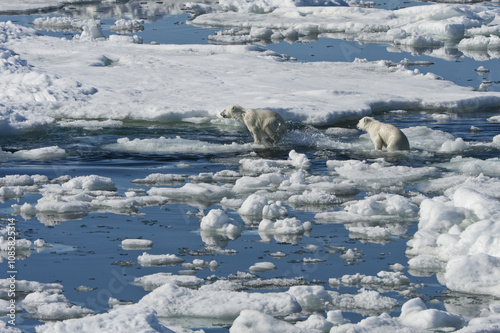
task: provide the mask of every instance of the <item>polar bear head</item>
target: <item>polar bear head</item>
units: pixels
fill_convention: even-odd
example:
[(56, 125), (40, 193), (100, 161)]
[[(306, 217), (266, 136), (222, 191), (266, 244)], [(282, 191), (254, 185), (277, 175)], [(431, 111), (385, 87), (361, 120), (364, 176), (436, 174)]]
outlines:
[(227, 107), (219, 114), (224, 118), (232, 118), (241, 120), (243, 116), (244, 112), (244, 110), (241, 106), (237, 105), (231, 105)]
[(375, 119), (371, 117), (362, 117), (364, 118), (360, 119), (357, 125), (357, 128), (361, 130), (366, 130), (367, 126), (372, 122), (376, 120)]

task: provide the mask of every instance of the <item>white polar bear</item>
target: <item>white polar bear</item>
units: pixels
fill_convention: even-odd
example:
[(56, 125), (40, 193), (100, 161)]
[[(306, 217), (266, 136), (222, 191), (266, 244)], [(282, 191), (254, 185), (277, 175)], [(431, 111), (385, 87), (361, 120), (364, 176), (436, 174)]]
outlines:
[[(254, 139), (254, 144), (273, 143), (279, 142), (286, 132), (286, 122), (282, 116), (271, 110), (263, 110), (244, 108), (238, 105), (229, 105), (220, 115), (225, 118), (233, 118), (243, 122), (246, 126)], [(263, 140), (266, 138), (267, 136), (267, 140)]]
[(410, 150), (410, 147), (408, 139), (402, 131), (393, 125), (380, 122), (371, 117), (364, 117), (358, 122), (357, 127), (358, 129), (367, 131), (368, 132), (376, 150), (380, 150), (384, 147), (387, 147), (387, 151), (392, 152), (400, 150)]

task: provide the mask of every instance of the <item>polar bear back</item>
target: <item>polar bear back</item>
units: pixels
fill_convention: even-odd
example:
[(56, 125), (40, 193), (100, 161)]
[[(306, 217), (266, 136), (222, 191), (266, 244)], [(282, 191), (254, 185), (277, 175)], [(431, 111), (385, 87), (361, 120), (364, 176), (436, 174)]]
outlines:
[(410, 145), (408, 140), (405, 134), (399, 129), (393, 125), (380, 122), (370, 117), (363, 117), (359, 122), (357, 127), (368, 132), (376, 150), (380, 150), (384, 147), (387, 147), (388, 152), (392, 152), (400, 150), (410, 150)]
[(254, 143), (260, 144), (267, 142), (275, 143), (282, 139), (286, 132), (287, 127), (285, 119), (279, 114), (274, 111), (265, 109), (257, 109), (243, 108), (238, 105), (229, 105), (220, 115), (225, 118), (233, 118), (242, 121), (246, 126), (255, 140)]

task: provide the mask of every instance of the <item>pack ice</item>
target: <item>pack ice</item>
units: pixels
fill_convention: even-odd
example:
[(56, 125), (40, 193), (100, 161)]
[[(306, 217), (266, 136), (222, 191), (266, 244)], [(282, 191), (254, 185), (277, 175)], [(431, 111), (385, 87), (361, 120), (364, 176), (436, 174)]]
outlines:
[[(215, 276), (207, 279), (160, 274), (141, 276), (133, 281), (151, 291), (134, 304), (121, 304), (110, 298), (110, 311), (98, 314), (65, 298), (61, 284), (18, 280), (16, 287), (26, 295), (20, 306), (34, 317), (46, 322), (36, 328), (38, 332), (107, 332), (131, 330), (149, 332), (189, 331), (169, 321), (205, 318), (226, 321), (232, 332), (383, 332), (388, 330), (408, 332), (456, 331), (461, 332), (494, 332), (500, 330), (500, 245), (499, 159), (452, 158), (438, 166), (399, 166), (380, 156), (363, 160), (332, 160), (325, 162), (325, 175), (310, 174), (311, 160), (291, 149), (288, 159), (272, 160), (252, 156), (239, 159), (240, 173), (232, 170), (188, 176), (154, 173), (135, 182), (149, 187), (147, 191), (133, 190), (120, 193), (113, 179), (98, 175), (49, 177), (21, 175), (1, 177), (1, 200), (21, 199), (28, 194), (40, 197), (35, 204), (12, 204), (13, 215), (29, 218), (34, 217), (49, 225), (75, 220), (95, 212), (134, 215), (147, 205), (159, 206), (176, 201), (199, 208), (199, 234), (208, 247), (224, 251), (223, 247), (253, 227), (265, 243), (274, 238), (279, 242), (295, 244), (319, 223), (343, 223), (349, 231), (375, 243), (406, 232), (411, 223), (418, 222), (416, 233), (407, 241), (408, 268), (416, 274), (434, 274), (451, 291), (495, 298), (474, 317), (453, 313), (452, 306), (445, 310), (432, 309), (412, 293), (419, 289), (401, 271), (402, 264), (390, 265), (395, 272), (379, 271), (376, 276), (356, 274), (330, 278), (330, 286), (359, 287), (353, 294), (343, 293), (295, 279), (257, 279), (253, 274), (275, 269), (272, 261), (260, 261), (230, 278)], [(138, 38), (101, 37), (96, 22), (65, 22), (84, 30), (73, 41), (35, 35), (34, 31), (9, 22), (0, 23), (0, 58), (1, 134), (9, 134), (32, 130), (42, 126), (120, 126), (124, 120), (207, 122), (227, 128), (239, 126), (216, 117), (222, 106), (237, 102), (248, 107), (266, 106), (281, 111), (291, 122), (328, 126), (349, 118), (401, 108), (456, 112), (500, 105), (500, 94), (459, 87), (430, 74), (424, 75), (403, 65), (357, 60), (351, 63), (293, 63), (285, 57), (258, 46), (212, 45), (143, 45)], [(205, 6), (193, 24), (247, 29), (254, 38), (298, 39), (308, 35), (331, 33), (354, 36), (358, 41), (387, 42), (403, 47), (455, 44), (462, 50), (494, 49), (498, 43), (498, 8), (484, 5), (433, 5), (394, 10), (340, 6), (315, 6), (323, 1), (252, 1), (224, 0), (218, 4), (228, 11), (223, 13)], [(197, 140), (162, 137), (155, 139), (120, 139), (104, 148), (111, 150), (151, 152), (168, 145), (163, 152), (206, 151), (249, 153), (253, 148), (246, 144), (213, 145)], [(440, 130), (412, 127), (404, 132), (414, 142), (417, 156), (465, 151), (470, 145)], [(142, 266), (176, 265), (191, 270), (217, 267), (217, 262), (188, 262), (174, 254), (152, 254), (145, 252), (136, 258)], [(64, 159), (67, 153), (59, 147), (46, 147), (39, 150), (0, 153), (1, 161)], [(150, 249), (155, 245), (147, 240), (131, 238), (121, 242), (123, 249)], [(355, 248), (339, 247), (329, 249), (350, 262), (364, 255)], [(24, 10), (60, 5), (59, 1), (30, 1), (14, 4)], [(313, 222), (288, 215), (294, 206), (316, 213)], [(356, 143), (342, 146), (349, 151), (368, 151), (369, 141), (362, 135)], [(361, 313), (367, 318), (352, 324), (341, 312)], [(19, 238), (19, 248), (29, 256), (33, 242)], [(403, 304), (384, 294), (387, 290), (409, 297)], [(1, 257), (5, 259), (5, 230), (0, 231)], [(266, 292), (251, 290), (270, 285), (280, 291)], [(500, 145), (498, 135), (490, 142), (480, 142), (481, 146)], [(9, 280), (0, 280), (1, 296), (9, 287)], [(411, 194), (403, 193), (409, 184), (415, 185)], [(223, 209), (203, 210), (212, 205), (220, 205)], [(243, 225), (228, 215), (240, 215)], [(274, 257), (285, 257), (285, 253), (275, 252)], [(323, 136), (325, 146), (333, 142)]]

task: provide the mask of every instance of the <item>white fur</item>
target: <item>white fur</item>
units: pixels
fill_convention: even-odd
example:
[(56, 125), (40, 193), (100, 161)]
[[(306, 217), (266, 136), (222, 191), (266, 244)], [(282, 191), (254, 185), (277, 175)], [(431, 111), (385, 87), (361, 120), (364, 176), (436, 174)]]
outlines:
[[(277, 113), (271, 110), (263, 110), (244, 108), (238, 105), (229, 105), (220, 115), (225, 118), (233, 118), (242, 121), (246, 126), (254, 139), (254, 144), (273, 143), (277, 143), (283, 137), (286, 132), (286, 123), (283, 117)], [(265, 140), (266, 136), (268, 140)]]
[(371, 117), (364, 117), (358, 122), (357, 127), (358, 129), (367, 131), (368, 132), (376, 150), (382, 150), (383, 147), (387, 147), (387, 151), (392, 152), (400, 150), (410, 150), (410, 147), (408, 139), (402, 131), (393, 125), (380, 122)]

